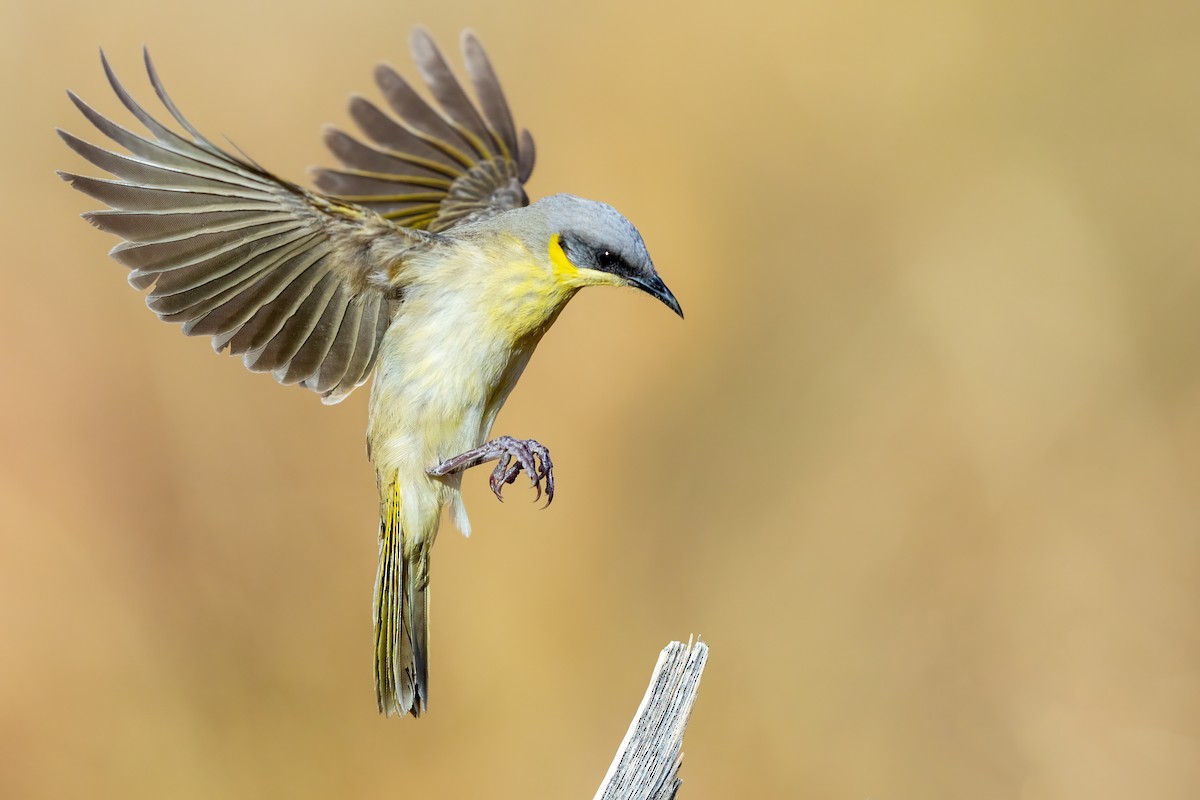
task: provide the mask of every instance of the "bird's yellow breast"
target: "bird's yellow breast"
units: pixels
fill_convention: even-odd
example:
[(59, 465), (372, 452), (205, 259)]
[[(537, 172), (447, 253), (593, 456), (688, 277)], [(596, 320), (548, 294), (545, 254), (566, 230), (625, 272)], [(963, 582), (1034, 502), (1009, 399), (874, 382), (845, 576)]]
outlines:
[(503, 337), (515, 346), (530, 335), (539, 336), (580, 286), (574, 279), (570, 265), (565, 268), (554, 261), (553, 251), (558, 248), (552, 241), (549, 253), (539, 258), (517, 239), (504, 237), (489, 248), (490, 273), (480, 285), (482, 306), (487, 312), (487, 325), (495, 335)]
[(414, 272), (398, 313), (382, 344), (372, 401), (372, 440), (374, 453), (408, 454), (420, 462), (457, 455), (449, 450), (478, 446), (540, 339), (574, 292), (594, 281), (567, 261), (557, 241), (550, 241), (549, 252), (536, 252), (515, 236), (503, 235), (460, 245), (431, 259), (409, 265)]

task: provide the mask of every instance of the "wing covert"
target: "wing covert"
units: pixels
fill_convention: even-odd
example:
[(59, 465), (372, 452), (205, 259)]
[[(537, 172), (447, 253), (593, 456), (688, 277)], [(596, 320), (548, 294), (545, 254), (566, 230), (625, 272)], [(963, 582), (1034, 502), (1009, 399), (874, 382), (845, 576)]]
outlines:
[(83, 215), (96, 226), (125, 239), (110, 254), (130, 269), (129, 282), (138, 289), (151, 289), (145, 302), (164, 321), (181, 323), (184, 334), (211, 336), (215, 350), (241, 356), (249, 370), (272, 373), (281, 384), (297, 383), (320, 394), (325, 403), (338, 402), (369, 377), (382, 338), (399, 303), (399, 291), (375, 277), (412, 247), (427, 245), (437, 237), (420, 231), (405, 231), (371, 211), (313, 193), (278, 178), (246, 158), (237, 157), (212, 143), (185, 119), (168, 97), (146, 52), (145, 62), (150, 81), (162, 104), (191, 139), (170, 130), (143, 109), (122, 86), (102, 52), (102, 62), (110, 84), (124, 106), (150, 133), (149, 139), (115, 124), (69, 92), (71, 100), (94, 126), (128, 153), (111, 152), (61, 130), (58, 135), (80, 156), (116, 177), (108, 180), (60, 172), (74, 187), (111, 207)]
[(394, 69), (382, 65), (375, 70), (375, 80), (395, 118), (359, 95), (350, 100), (350, 114), (370, 145), (329, 126), (324, 140), (343, 168), (315, 170), (315, 184), (324, 192), (370, 209), (404, 227), (438, 231), (529, 203), (523, 186), (532, 172), (535, 156), (532, 138), (526, 129), (518, 132), (499, 82), (482, 46), (468, 30), (462, 36), (463, 57), (479, 103), (472, 101), (427, 32), (417, 28), (411, 42), (412, 55), (437, 108), (430, 104)]

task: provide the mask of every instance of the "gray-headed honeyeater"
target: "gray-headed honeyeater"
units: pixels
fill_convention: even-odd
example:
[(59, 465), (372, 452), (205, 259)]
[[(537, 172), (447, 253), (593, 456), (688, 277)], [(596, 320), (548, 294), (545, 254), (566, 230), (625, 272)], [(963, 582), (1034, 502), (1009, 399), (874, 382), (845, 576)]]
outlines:
[(418, 30), (412, 38), (412, 54), (433, 102), (427, 102), (396, 71), (381, 65), (374, 75), (392, 114), (357, 96), (349, 110), (370, 144), (330, 128), (324, 140), (343, 167), (316, 171), (317, 194), (277, 177), (253, 161), (214, 144), (189, 123), (168, 97), (147, 55), (145, 65), (155, 93), (183, 135), (157, 121), (125, 91), (102, 54), (103, 65), (115, 94), (149, 134), (135, 133), (107, 119), (71, 93), (71, 100), (98, 130), (128, 152), (111, 152), (59, 131), (75, 152), (116, 179), (62, 174), (74, 187), (111, 207), (83, 215), (93, 224), (124, 239), (110, 254), (130, 270), (128, 278), (162, 320), (181, 324), (184, 334), (210, 336), (215, 349), (240, 356), (248, 368), (317, 392), (327, 404), (341, 401), (374, 371), (367, 439), (380, 497), (379, 561), (374, 602), (376, 691), (380, 712), (419, 715), (428, 702), (427, 629), (429, 557), (443, 507), (449, 505), (459, 528), (469, 531), (460, 493), (462, 471), (497, 459), (489, 484), (497, 495), (524, 471), (539, 495), (553, 498), (554, 480), (549, 452), (534, 440), (488, 439), (494, 420), (544, 333), (577, 290), (592, 285), (634, 286), (680, 313), (680, 306), (657, 274), (638, 230), (611, 206), (561, 193), (530, 204), (523, 186), (534, 166), (534, 146), (528, 131), (518, 132), (495, 74), (476, 38), (465, 32), (461, 45), (475, 100), (470, 98), (427, 33)]

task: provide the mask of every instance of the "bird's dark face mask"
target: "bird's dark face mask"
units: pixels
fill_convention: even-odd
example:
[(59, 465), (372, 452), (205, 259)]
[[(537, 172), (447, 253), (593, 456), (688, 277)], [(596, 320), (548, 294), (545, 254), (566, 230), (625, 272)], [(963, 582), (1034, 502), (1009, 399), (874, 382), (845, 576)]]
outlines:
[(625, 236), (620, 238), (630, 240), (619, 243), (576, 232), (565, 232), (559, 235), (558, 243), (568, 261), (577, 269), (601, 273), (616, 279), (611, 281), (604, 281), (637, 288), (658, 299), (682, 318), (683, 313), (677, 299), (658, 275), (638, 234), (633, 230), (633, 237)]

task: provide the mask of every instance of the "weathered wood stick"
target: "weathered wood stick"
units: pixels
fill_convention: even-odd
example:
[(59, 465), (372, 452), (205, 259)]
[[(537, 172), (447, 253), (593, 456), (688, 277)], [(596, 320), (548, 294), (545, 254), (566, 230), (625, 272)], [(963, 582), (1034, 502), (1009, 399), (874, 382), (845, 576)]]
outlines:
[(683, 736), (708, 654), (708, 646), (698, 639), (694, 645), (689, 643), (672, 642), (661, 652), (646, 692), (636, 714), (596, 795), (594, 800), (670, 800), (675, 797), (681, 783), (678, 773), (682, 758), (681, 749)]

